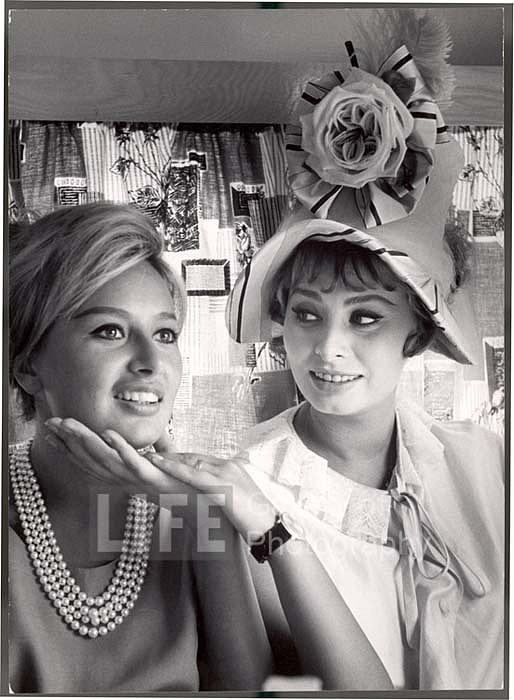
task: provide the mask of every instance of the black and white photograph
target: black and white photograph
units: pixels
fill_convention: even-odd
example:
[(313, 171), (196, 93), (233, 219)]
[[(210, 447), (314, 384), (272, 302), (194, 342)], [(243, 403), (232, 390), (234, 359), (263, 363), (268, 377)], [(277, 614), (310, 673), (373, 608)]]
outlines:
[(111, 696), (415, 697), (508, 698), (508, 490), (510, 322), (512, 5), (463, 3), (209, 2), (96, 2), (5, 0), (4, 370), (1, 694)]

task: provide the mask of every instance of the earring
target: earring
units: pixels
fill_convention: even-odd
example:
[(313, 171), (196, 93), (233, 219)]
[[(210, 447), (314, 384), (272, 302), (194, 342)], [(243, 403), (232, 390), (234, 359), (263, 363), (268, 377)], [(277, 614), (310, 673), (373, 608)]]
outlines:
[(172, 441), (174, 440), (173, 421), (173, 416), (171, 416), (167, 424), (167, 432), (169, 436)]

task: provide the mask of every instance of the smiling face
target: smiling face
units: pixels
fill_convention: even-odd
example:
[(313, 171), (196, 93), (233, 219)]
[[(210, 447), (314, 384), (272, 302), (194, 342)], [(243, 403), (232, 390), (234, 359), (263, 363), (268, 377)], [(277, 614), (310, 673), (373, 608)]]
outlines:
[(141, 262), (104, 285), (83, 304), (70, 320), (57, 320), (33, 358), (32, 366), (37, 378), (37, 389), (34, 393), (38, 420), (43, 421), (52, 416), (71, 417), (82, 422), (98, 434), (108, 428), (115, 430), (137, 448), (154, 443), (163, 432), (171, 415), (173, 403), (181, 378), (182, 366), (180, 353), (176, 342), (178, 326), (174, 304), (168, 285), (148, 262)]
[(322, 413), (344, 416), (357, 415), (366, 416), (370, 411), (394, 409), (394, 394), (406, 359), (402, 351), (406, 340), (416, 327), (417, 323), (406, 293), (401, 286), (391, 290), (377, 285), (367, 289), (355, 275), (353, 284), (348, 286), (340, 279), (334, 282), (333, 270), (324, 265), (314, 280), (298, 275), (289, 291), (284, 320), (284, 342), (290, 366), (299, 389), (314, 409)]

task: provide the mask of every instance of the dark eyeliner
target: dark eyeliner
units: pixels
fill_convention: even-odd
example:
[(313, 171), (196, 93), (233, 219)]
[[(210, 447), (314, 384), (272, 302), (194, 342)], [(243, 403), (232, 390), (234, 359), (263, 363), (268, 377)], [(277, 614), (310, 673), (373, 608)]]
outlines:
[(163, 341), (161, 338), (159, 342), (161, 342), (165, 344), (173, 344), (177, 342), (179, 334), (174, 329), (164, 327), (166, 328), (161, 328), (156, 331), (156, 334), (161, 334), (165, 333), (170, 334), (172, 340), (168, 341)]
[(297, 319), (301, 322), (306, 322), (306, 320), (301, 317), (308, 314), (314, 316), (318, 319), (320, 315), (316, 312), (307, 308), (300, 306), (292, 306), (291, 309)]
[[(119, 324), (115, 323), (105, 323), (100, 326), (96, 327), (91, 333), (92, 337), (93, 336), (99, 337), (106, 340), (118, 340), (125, 336), (124, 329)], [(114, 330), (120, 334), (121, 338), (115, 337), (117, 338), (105, 336), (101, 333), (109, 330)]]
[[(372, 311), (361, 309), (356, 309), (352, 311), (350, 317), (350, 321), (355, 323), (357, 319), (367, 318), (377, 322), (383, 319), (384, 317), (382, 314)], [(374, 323), (357, 323), (357, 325), (363, 327), (375, 325)]]

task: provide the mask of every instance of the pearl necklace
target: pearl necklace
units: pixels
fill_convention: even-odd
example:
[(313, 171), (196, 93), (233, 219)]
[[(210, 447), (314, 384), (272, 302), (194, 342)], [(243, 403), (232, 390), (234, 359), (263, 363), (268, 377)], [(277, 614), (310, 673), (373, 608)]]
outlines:
[(138, 496), (130, 496), (120, 557), (109, 584), (103, 593), (95, 597), (89, 596), (80, 588), (70, 573), (56, 540), (36, 476), (29, 458), (31, 440), (10, 447), (9, 464), (11, 481), (16, 507), (36, 576), (44, 591), (65, 624), (83, 637), (95, 638), (106, 635), (120, 625), (133, 609), (145, 579), (150, 550), (154, 520), (158, 507)]

